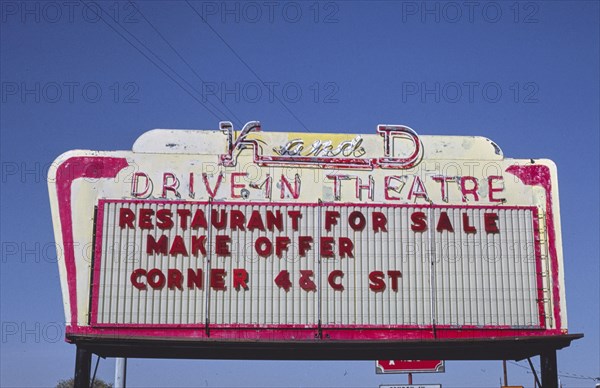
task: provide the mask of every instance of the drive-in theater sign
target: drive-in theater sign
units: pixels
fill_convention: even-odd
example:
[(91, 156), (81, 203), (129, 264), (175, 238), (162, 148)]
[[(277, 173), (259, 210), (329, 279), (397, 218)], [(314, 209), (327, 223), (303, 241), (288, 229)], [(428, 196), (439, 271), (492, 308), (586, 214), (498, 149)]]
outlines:
[[(568, 338), (556, 168), (550, 160), (506, 159), (497, 145), (483, 137), (420, 136), (406, 126), (382, 125), (371, 135), (262, 132), (258, 122), (250, 122), (239, 132), (225, 121), (217, 131), (153, 130), (142, 135), (128, 152), (69, 151), (58, 158), (48, 180), (56, 239), (64, 254), (59, 266), (67, 325), (67, 339), (80, 345), (111, 344), (113, 350), (126, 343), (131, 352), (153, 341), (177, 355), (166, 343), (186, 344), (187, 356), (199, 356), (188, 349), (208, 349), (212, 357), (233, 357), (226, 349), (248, 350), (239, 357), (272, 357), (274, 349), (297, 349), (297, 354), (286, 353), (282, 358), (398, 358), (394, 345), (412, 343), (416, 349), (427, 343), (449, 346), (505, 338)], [(435, 354), (450, 360), (453, 355)]]

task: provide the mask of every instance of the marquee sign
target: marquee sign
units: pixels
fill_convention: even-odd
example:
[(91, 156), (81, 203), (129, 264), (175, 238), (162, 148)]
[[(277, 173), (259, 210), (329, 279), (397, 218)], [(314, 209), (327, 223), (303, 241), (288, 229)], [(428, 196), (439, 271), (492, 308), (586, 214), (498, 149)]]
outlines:
[(154, 130), (141, 135), (130, 151), (69, 151), (58, 158), (48, 177), (56, 239), (65, 255), (59, 264), (69, 339), (78, 336), (160, 338), (284, 341), (345, 340), (389, 340), (553, 335), (566, 333), (566, 321), (556, 169), (552, 161), (506, 159), (496, 144), (481, 137), (420, 136), (407, 126), (379, 125), (375, 135), (284, 133), (262, 132), (258, 122), (250, 122), (240, 131), (234, 131), (231, 123), (223, 122), (219, 131)]

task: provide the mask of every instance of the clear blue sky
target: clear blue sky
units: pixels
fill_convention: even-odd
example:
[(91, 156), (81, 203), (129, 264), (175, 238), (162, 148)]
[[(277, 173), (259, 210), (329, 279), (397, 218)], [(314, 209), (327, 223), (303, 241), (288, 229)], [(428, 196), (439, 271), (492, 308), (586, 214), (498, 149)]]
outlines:
[[(184, 1), (156, 1), (136, 2), (98, 1), (88, 7), (81, 2), (0, 1), (1, 105), (0, 118), (2, 175), (1, 202), (1, 386), (48, 386), (73, 375), (75, 347), (63, 342), (64, 320), (45, 175), (54, 158), (68, 149), (129, 150), (137, 136), (153, 128), (217, 129), (219, 120), (231, 120), (237, 124), (259, 119), (266, 131), (297, 131), (373, 133), (378, 123), (407, 124), (423, 135), (483, 135), (498, 143), (509, 158), (550, 157), (558, 164), (569, 323), (570, 333), (585, 333), (585, 338), (557, 354), (564, 387), (591, 387), (594, 381), (572, 376), (600, 376), (599, 281), (599, 62), (600, 10), (598, 1), (496, 2), (299, 2), (190, 2), (200, 16)], [(129, 360), (128, 386), (373, 386), (406, 382), (406, 376), (376, 376), (374, 362), (269, 362)], [(499, 362), (448, 362), (445, 375), (415, 376), (415, 383), (442, 383), (444, 387), (497, 387), (503, 371)], [(510, 383), (532, 386), (533, 378), (520, 364), (509, 364)], [(115, 361), (101, 360), (98, 376), (112, 382)]]

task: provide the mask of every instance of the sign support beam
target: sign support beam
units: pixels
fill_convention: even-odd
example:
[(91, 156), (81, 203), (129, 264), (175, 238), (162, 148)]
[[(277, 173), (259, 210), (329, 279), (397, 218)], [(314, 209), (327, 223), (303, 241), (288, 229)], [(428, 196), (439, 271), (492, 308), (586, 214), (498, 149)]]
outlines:
[(534, 367), (530, 357), (527, 358), (527, 359), (531, 369), (532, 373), (534, 377), (534, 381), (535, 383), (534, 387), (541, 387), (541, 383), (540, 382), (536, 371)]
[(75, 369), (74, 380), (74, 387), (81, 388), (85, 387), (89, 387), (90, 383), (91, 362), (92, 358), (92, 352), (86, 348), (79, 345), (77, 346), (76, 355)]
[(500, 360), (507, 359), (520, 360), (539, 355), (551, 348), (551, 352), (567, 347), (572, 341), (583, 337), (583, 334), (568, 334), (560, 336), (549, 336), (537, 338), (522, 337), (455, 341), (442, 340), (430, 341), (334, 341), (325, 339), (308, 343), (299, 341), (292, 344), (272, 341), (256, 342), (223, 341), (197, 342), (156, 338), (150, 341), (143, 338), (138, 339), (85, 337), (68, 337), (70, 341), (85, 347), (95, 354), (104, 357), (150, 358), (201, 359), (241, 359), (264, 360), (374, 360), (381, 356), (386, 359), (391, 359), (400, 352), (422, 359), (467, 360)]
[(558, 378), (557, 361), (556, 350), (545, 350), (540, 354), (542, 382), (542, 388), (558, 388)]
[(115, 383), (114, 388), (126, 388), (126, 376), (127, 362), (127, 358), (118, 357), (115, 361)]

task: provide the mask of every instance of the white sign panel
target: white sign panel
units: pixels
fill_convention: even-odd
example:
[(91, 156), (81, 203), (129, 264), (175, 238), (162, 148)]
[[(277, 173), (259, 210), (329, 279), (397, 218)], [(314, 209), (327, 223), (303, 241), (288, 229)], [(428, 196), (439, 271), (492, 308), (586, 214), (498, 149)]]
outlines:
[(217, 324), (271, 325), (275, 324), (372, 325), (427, 326), (435, 320), (438, 326), (499, 326), (539, 328), (543, 325), (539, 312), (535, 250), (537, 232), (534, 228), (535, 208), (477, 207), (466, 208), (377, 205), (292, 204), (286, 205), (243, 203), (101, 200), (99, 206), (96, 238), (100, 241), (94, 276), (98, 316), (92, 314), (92, 322), (99, 324), (203, 324), (207, 318)]

